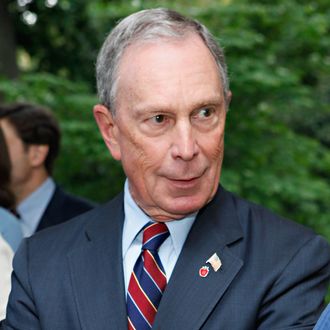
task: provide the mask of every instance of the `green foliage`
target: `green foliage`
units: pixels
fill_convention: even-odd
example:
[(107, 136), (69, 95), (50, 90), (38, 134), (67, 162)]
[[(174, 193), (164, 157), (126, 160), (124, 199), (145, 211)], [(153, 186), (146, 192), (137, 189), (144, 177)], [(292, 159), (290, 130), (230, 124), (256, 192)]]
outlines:
[[(102, 201), (113, 195), (121, 189), (124, 177), (119, 164), (111, 159), (100, 137), (93, 119), (91, 109), (95, 102), (93, 73), (96, 54), (105, 36), (118, 20), (139, 9), (161, 6), (170, 7), (204, 22), (217, 37), (226, 50), (233, 98), (227, 121), (225, 158), (221, 181), (226, 187), (244, 197), (266, 206), (285, 216), (311, 226), (330, 240), (330, 120), (329, 97), (330, 63), (329, 59), (330, 39), (330, 7), (326, 0), (309, 1), (287, 0), (267, 1), (228, 0), (219, 1), (205, 0), (183, 1), (59, 1), (60, 6), (50, 9), (45, 9), (42, 0), (33, 2), (29, 8), (40, 14), (36, 26), (28, 27), (19, 22), (20, 11), (12, 3), (11, 12), (17, 23), (17, 31), (20, 49), (30, 54), (33, 61), (31, 73), (23, 75), (17, 82), (3, 80), (0, 84), (0, 90), (7, 101), (25, 99), (45, 104), (52, 108), (60, 120), (63, 128), (63, 146), (56, 173), (57, 179), (74, 192)], [(51, 73), (36, 73), (46, 70)]]
[[(89, 18), (89, 14), (87, 10), (88, 0), (71, 1), (67, 0), (58, 1), (57, 5), (51, 8), (46, 7), (44, 0), (33, 0), (24, 7), (19, 7), (15, 1), (10, 2), (9, 8), (16, 30), (16, 35), (19, 49), (22, 49), (31, 56), (33, 64), (32, 68), (37, 72), (47, 72), (71, 79), (88, 81), (91, 86), (94, 82), (94, 65), (97, 50), (101, 42), (103, 37), (93, 26)], [(37, 14), (37, 22), (33, 25), (29, 25), (25, 24), (22, 18), (22, 12), (27, 10)]]
[(281, 214), (310, 226), (330, 239), (330, 199), (329, 134), (324, 133), (330, 131), (330, 117), (328, 97), (329, 89), (325, 86), (330, 70), (326, 49), (330, 47), (329, 30), (329, 9), (326, 13), (317, 2), (300, 3), (279, 1), (274, 4), (255, 2), (234, 1), (231, 5), (218, 6), (201, 10), (200, 15), (206, 24), (211, 25), (214, 33), (221, 32), (218, 36), (226, 49), (233, 93), (233, 101), (228, 115), (225, 159), (222, 182), (241, 195), (271, 208)]

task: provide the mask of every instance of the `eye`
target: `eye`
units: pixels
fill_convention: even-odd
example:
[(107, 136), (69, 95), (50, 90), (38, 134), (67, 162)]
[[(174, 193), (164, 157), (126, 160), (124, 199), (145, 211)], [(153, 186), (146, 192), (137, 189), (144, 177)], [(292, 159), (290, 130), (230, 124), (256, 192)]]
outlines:
[(156, 136), (164, 134), (174, 123), (174, 121), (171, 115), (169, 114), (156, 113), (158, 112), (154, 113), (151, 113), (147, 114), (145, 118), (142, 121), (140, 125), (141, 130), (147, 135), (150, 136)]
[(152, 117), (152, 119), (154, 122), (159, 124), (164, 122), (165, 120), (165, 115), (158, 114), (160, 115), (154, 115), (156, 116)]
[(213, 108), (209, 108), (205, 107), (206, 108), (202, 108), (197, 111), (196, 112), (194, 116), (196, 119), (200, 119), (201, 120), (206, 119), (210, 117), (214, 114), (215, 110)]
[(219, 123), (220, 113), (221, 113), (216, 106), (206, 106), (195, 110), (192, 115), (192, 118), (191, 118), (193, 125), (202, 129), (206, 129), (208, 130), (212, 129)]
[(149, 118), (148, 119), (147, 121), (149, 124), (150, 125), (162, 127), (168, 125), (170, 121), (170, 117), (168, 115), (164, 114), (156, 114)]
[(208, 108), (204, 108), (200, 110), (198, 114), (199, 117), (203, 117), (204, 118), (209, 117), (212, 113), (212, 109)]

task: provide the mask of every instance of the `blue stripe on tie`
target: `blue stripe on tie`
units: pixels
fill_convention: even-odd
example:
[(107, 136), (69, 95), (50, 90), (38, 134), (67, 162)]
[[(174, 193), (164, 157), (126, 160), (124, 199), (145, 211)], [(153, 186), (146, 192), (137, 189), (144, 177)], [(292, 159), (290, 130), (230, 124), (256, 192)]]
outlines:
[(140, 281), (140, 285), (155, 307), (157, 310), (161, 297), (161, 295), (159, 289), (150, 278), (147, 274), (148, 273), (145, 273), (143, 279), (143, 283), (142, 285)]
[[(168, 232), (164, 232), (156, 235), (152, 237), (147, 241), (144, 243), (142, 249), (152, 250), (156, 250), (158, 249), (160, 245), (169, 235), (169, 233)], [(159, 243), (160, 241), (161, 243)]]
[(143, 268), (145, 273), (147, 276), (145, 278), (146, 281), (150, 281), (149, 280), (152, 282), (148, 285), (151, 286), (152, 284), (157, 288), (158, 292), (162, 294), (162, 290), (159, 288), (157, 284), (149, 273), (145, 268)]
[[(135, 265), (133, 270), (136, 275), (137, 278), (139, 279), (141, 276), (143, 272), (143, 260), (140, 256)], [(141, 258), (142, 260), (140, 261), (139, 259)]]
[(128, 292), (127, 299), (127, 304), (128, 316), (129, 314), (131, 320), (135, 320), (133, 324), (136, 329), (151, 329), (151, 325), (149, 323), (145, 318), (134, 301), (129, 293)]

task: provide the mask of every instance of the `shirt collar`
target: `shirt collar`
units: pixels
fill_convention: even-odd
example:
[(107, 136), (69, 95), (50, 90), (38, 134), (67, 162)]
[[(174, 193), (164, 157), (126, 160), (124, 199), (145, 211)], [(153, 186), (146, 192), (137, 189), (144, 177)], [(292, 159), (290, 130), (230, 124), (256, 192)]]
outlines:
[(28, 236), (32, 235), (35, 231), (44, 212), (55, 190), (55, 184), (52, 178), (48, 177), (39, 187), (26, 198), (18, 205), (17, 210), (21, 217), (23, 234), (24, 236)]
[[(148, 215), (143, 212), (133, 199), (130, 193), (128, 180), (126, 180), (124, 188), (124, 202), (125, 218), (123, 232), (123, 257), (125, 257), (127, 251), (134, 240), (141, 230), (148, 222), (153, 221)], [(166, 222), (167, 227), (168, 227), (175, 251), (178, 256), (181, 251), (187, 236), (195, 220), (197, 212), (182, 219)]]

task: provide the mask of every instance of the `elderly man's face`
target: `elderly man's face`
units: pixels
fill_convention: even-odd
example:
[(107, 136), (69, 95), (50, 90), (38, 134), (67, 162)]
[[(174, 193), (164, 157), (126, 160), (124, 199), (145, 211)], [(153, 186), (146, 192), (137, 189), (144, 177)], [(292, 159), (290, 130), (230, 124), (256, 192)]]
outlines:
[(224, 146), (224, 133), (226, 113), (222, 86), (215, 61), (207, 48), (197, 36), (192, 35), (185, 39), (178, 41), (161, 41), (153, 43), (133, 44), (126, 51), (120, 63), (116, 113), (113, 118), (104, 106), (95, 106), (94, 113), (105, 141), (113, 157), (121, 162), (129, 181), (129, 189), (135, 201), (149, 216), (158, 221), (167, 221), (181, 218), (200, 209), (211, 200), (217, 189), (220, 175)]

